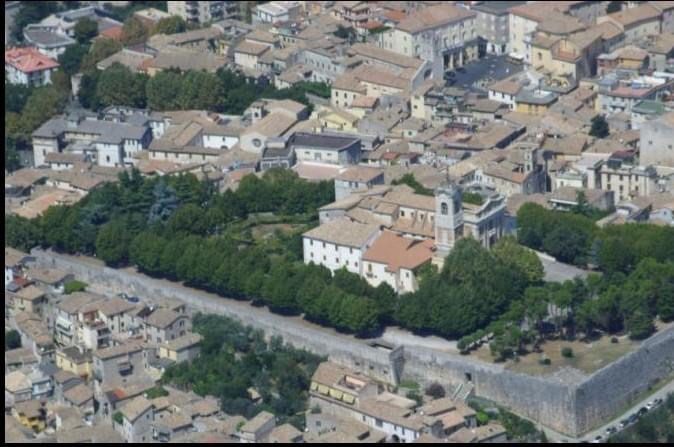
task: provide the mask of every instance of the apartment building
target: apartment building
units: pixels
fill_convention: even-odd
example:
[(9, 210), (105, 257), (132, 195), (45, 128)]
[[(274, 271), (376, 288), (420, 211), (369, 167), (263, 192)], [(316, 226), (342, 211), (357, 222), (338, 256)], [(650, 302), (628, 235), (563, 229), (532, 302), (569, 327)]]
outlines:
[(217, 21), (235, 15), (238, 11), (238, 2), (232, 1), (169, 1), (167, 10), (170, 15), (176, 15), (182, 17), (185, 21), (200, 24)]

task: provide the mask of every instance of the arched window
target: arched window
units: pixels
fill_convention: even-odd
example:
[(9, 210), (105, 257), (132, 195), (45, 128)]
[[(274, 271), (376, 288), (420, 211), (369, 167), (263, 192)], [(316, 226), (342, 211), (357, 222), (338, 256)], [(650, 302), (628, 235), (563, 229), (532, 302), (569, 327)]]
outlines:
[(443, 202), (442, 204), (441, 202), (441, 214), (443, 215), (447, 215), (448, 213), (448, 207), (447, 203)]

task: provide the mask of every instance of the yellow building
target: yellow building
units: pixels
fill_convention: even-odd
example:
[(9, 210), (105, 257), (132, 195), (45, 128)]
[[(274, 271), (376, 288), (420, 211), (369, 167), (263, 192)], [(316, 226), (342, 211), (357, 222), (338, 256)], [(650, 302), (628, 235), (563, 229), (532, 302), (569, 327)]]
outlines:
[(158, 354), (160, 358), (165, 358), (174, 361), (178, 363), (196, 358), (200, 352), (200, 343), (202, 339), (202, 336), (196, 333), (190, 333), (159, 345), (159, 349)]
[(364, 397), (376, 396), (378, 392), (378, 385), (370, 379), (362, 375), (334, 363), (328, 361), (320, 364), (313, 376), (310, 386), (310, 392), (314, 398), (325, 399), (342, 402), (351, 405), (356, 404), (358, 400)]
[(24, 426), (30, 428), (35, 432), (38, 433), (44, 430), (46, 426), (46, 409), (40, 401), (36, 400), (30, 400), (22, 402), (16, 403), (14, 408), (12, 411), (15, 418)]
[(325, 108), (316, 113), (316, 118), (322, 128), (344, 132), (357, 132), (357, 125), (359, 118), (352, 114), (343, 110), (329, 108)]
[(41, 289), (34, 285), (30, 285), (19, 290), (15, 293), (9, 293), (12, 298), (13, 304), (13, 308), (15, 312), (23, 312), (34, 313), (40, 315), (43, 307), (46, 301), (46, 293)]
[(591, 76), (595, 73), (594, 62), (602, 49), (602, 39), (600, 31), (584, 31), (567, 37), (561, 37), (551, 36), (544, 33), (537, 33), (532, 40), (530, 59), (535, 70), (552, 78), (563, 79), (578, 79)]
[(89, 351), (81, 352), (77, 346), (72, 346), (61, 349), (56, 352), (56, 366), (63, 370), (71, 372), (76, 375), (85, 378), (91, 377), (93, 368), (93, 362), (91, 354)]
[(537, 90), (538, 91), (522, 91), (516, 96), (515, 101), (516, 102), (515, 111), (521, 113), (532, 115), (540, 116), (544, 115), (557, 100), (558, 96), (554, 93)]

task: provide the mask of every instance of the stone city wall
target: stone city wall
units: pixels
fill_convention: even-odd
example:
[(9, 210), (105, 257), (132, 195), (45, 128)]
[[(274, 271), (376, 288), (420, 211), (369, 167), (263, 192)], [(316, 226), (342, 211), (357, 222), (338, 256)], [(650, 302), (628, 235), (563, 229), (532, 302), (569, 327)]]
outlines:
[(659, 380), (671, 377), (674, 361), (674, 328), (646, 340), (640, 348), (589, 376), (574, 370), (563, 370), (556, 374), (544, 377), (526, 375), (508, 370), (500, 366), (460, 356), (415, 346), (399, 347), (392, 351), (373, 347), (364, 342), (328, 329), (319, 329), (296, 318), (275, 315), (264, 308), (255, 308), (244, 302), (221, 298), (205, 292), (175, 285), (167, 281), (153, 279), (132, 271), (111, 269), (83, 260), (34, 249), (34, 254), (40, 264), (66, 270), (107, 294), (114, 294), (121, 291), (149, 298), (174, 297), (201, 311), (225, 315), (264, 331), (267, 336), (277, 335), (298, 348), (303, 348), (320, 355), (328, 355), (332, 361), (365, 373), (380, 381), (396, 383), (401, 379), (415, 380), (424, 386), (436, 381), (450, 389), (471, 380), (476, 395), (493, 401), (519, 414), (560, 432), (575, 436), (600, 425), (629, 403), (631, 398)]
[(615, 412), (620, 410), (650, 387), (663, 380), (671, 380), (674, 373), (674, 328), (670, 328), (644, 341), (640, 348), (626, 355), (614, 362), (595, 372), (578, 386), (575, 393), (575, 409), (576, 423), (579, 432), (585, 432), (597, 426), (598, 422), (605, 421), (615, 416)]

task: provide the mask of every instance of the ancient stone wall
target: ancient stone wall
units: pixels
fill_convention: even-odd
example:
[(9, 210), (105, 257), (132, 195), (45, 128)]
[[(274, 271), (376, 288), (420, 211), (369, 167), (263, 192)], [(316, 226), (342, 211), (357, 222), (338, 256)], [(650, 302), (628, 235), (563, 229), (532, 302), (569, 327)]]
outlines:
[(579, 432), (585, 432), (595, 427), (598, 421), (605, 421), (615, 416), (615, 412), (620, 410), (646, 390), (662, 380), (671, 380), (674, 373), (674, 328), (670, 328), (644, 341), (640, 348), (626, 355), (614, 362), (595, 372), (580, 384), (575, 391), (575, 409), (576, 423)]
[(436, 381), (449, 388), (471, 380), (476, 395), (493, 401), (508, 408), (514, 412), (563, 433), (575, 436), (600, 425), (612, 417), (637, 394), (656, 381), (671, 378), (674, 362), (674, 329), (669, 329), (644, 342), (640, 348), (589, 376), (574, 370), (564, 370), (555, 375), (540, 377), (520, 374), (495, 365), (469, 358), (415, 346), (409, 346), (391, 351), (370, 346), (366, 342), (303, 322), (298, 318), (276, 315), (263, 308), (256, 308), (247, 303), (218, 297), (212, 294), (175, 285), (167, 281), (156, 280), (132, 271), (111, 269), (80, 259), (34, 250), (34, 254), (40, 264), (69, 271), (104, 293), (113, 294), (123, 291), (152, 299), (167, 297), (178, 298), (200, 311), (225, 315), (264, 331), (267, 336), (277, 335), (298, 348), (303, 348), (320, 355), (329, 355), (331, 360), (367, 374), (380, 381), (396, 383), (401, 379), (415, 380), (424, 386)]

